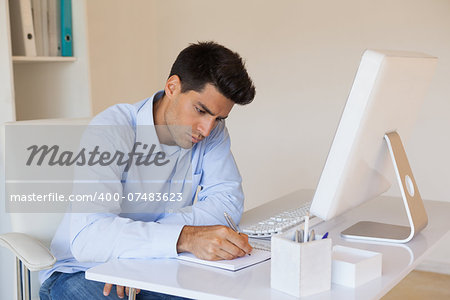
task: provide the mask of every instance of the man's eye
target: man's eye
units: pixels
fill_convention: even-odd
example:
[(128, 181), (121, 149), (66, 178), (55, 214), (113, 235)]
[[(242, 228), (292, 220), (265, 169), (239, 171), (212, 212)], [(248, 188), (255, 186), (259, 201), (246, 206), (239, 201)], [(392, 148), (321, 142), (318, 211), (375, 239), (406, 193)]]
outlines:
[(198, 113), (202, 114), (206, 112), (202, 110), (197, 107), (195, 107), (195, 109)]

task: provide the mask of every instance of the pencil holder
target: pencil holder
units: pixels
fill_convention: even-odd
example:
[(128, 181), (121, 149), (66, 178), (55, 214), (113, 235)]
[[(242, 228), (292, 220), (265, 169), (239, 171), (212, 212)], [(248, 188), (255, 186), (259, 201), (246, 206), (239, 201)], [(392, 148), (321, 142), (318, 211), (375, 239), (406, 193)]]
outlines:
[(299, 243), (294, 241), (294, 233), (288, 233), (286, 234), (273, 236), (271, 240), (271, 287), (291, 295), (298, 297), (302, 297), (329, 290), (331, 286), (331, 272), (332, 242), (330, 238), (316, 240), (304, 243)]

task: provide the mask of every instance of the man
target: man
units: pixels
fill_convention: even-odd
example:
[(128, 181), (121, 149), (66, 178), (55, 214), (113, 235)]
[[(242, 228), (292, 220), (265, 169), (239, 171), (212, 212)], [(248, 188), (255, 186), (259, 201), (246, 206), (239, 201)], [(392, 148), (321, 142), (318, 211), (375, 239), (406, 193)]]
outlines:
[[(181, 52), (174, 63), (164, 89), (150, 98), (133, 105), (123, 104), (113, 106), (96, 116), (90, 125), (109, 125), (119, 127), (122, 134), (116, 136), (107, 131), (87, 134), (88, 138), (100, 145), (99, 149), (110, 149), (136, 156), (136, 147), (152, 143), (157, 152), (148, 152), (154, 164), (138, 168), (138, 158), (132, 166), (123, 164), (107, 165), (101, 168), (78, 167), (78, 176), (87, 176), (93, 185), (80, 187), (77, 183), (73, 189), (84, 192), (90, 188), (103, 195), (118, 195), (121, 200), (96, 203), (90, 207), (105, 209), (82, 213), (67, 213), (59, 227), (52, 242), (51, 249), (58, 261), (51, 270), (40, 274), (43, 282), (40, 292), (41, 299), (107, 299), (124, 298), (124, 288), (105, 285), (84, 279), (84, 271), (97, 264), (116, 258), (140, 258), (173, 257), (182, 252), (190, 252), (200, 258), (208, 260), (233, 259), (244, 255), (252, 251), (246, 235), (237, 233), (225, 226), (224, 212), (228, 212), (237, 224), (243, 212), (243, 196), (240, 176), (230, 150), (230, 139), (224, 123), (234, 104), (248, 104), (254, 99), (255, 89), (240, 56), (226, 48), (213, 42), (204, 42), (191, 45)], [(142, 291), (137, 297), (145, 300), (162, 295), (156, 293)], [(197, 194), (198, 201), (194, 204), (197, 185), (202, 188)], [(169, 203), (175, 195), (177, 202)], [(143, 196), (145, 201), (134, 201)]]

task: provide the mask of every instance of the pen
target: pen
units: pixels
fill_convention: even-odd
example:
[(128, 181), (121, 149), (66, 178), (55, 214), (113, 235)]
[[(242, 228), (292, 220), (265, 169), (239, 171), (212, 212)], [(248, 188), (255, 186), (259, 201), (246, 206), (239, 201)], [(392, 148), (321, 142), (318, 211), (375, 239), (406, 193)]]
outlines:
[(225, 212), (224, 213), (224, 214), (226, 221), (231, 229), (232, 229), (239, 234), (240, 234), (240, 232), (238, 228), (230, 216)]
[[(240, 234), (240, 232), (238, 226), (236, 226), (236, 225), (231, 217), (228, 213), (224, 212), (224, 216), (226, 220), (226, 221), (230, 228), (239, 234)], [(249, 256), (251, 256), (251, 253), (248, 253)]]
[(304, 242), (307, 242), (308, 241), (309, 225), (309, 211), (305, 216), (304, 233), (304, 239), (303, 237)]

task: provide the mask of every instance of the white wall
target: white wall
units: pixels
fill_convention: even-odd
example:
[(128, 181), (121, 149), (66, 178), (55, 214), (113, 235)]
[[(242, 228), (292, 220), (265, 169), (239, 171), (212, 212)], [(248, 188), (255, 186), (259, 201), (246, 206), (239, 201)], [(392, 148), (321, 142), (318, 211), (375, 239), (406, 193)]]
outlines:
[(156, 80), (157, 70), (154, 66), (157, 60), (155, 43), (156, 35), (154, 1), (142, 0), (125, 1), (119, 0), (96, 0), (87, 2), (87, 18), (89, 31), (88, 35), (92, 93), (92, 108), (94, 115), (114, 104), (126, 102), (133, 103), (152, 95), (153, 91), (158, 87)]

